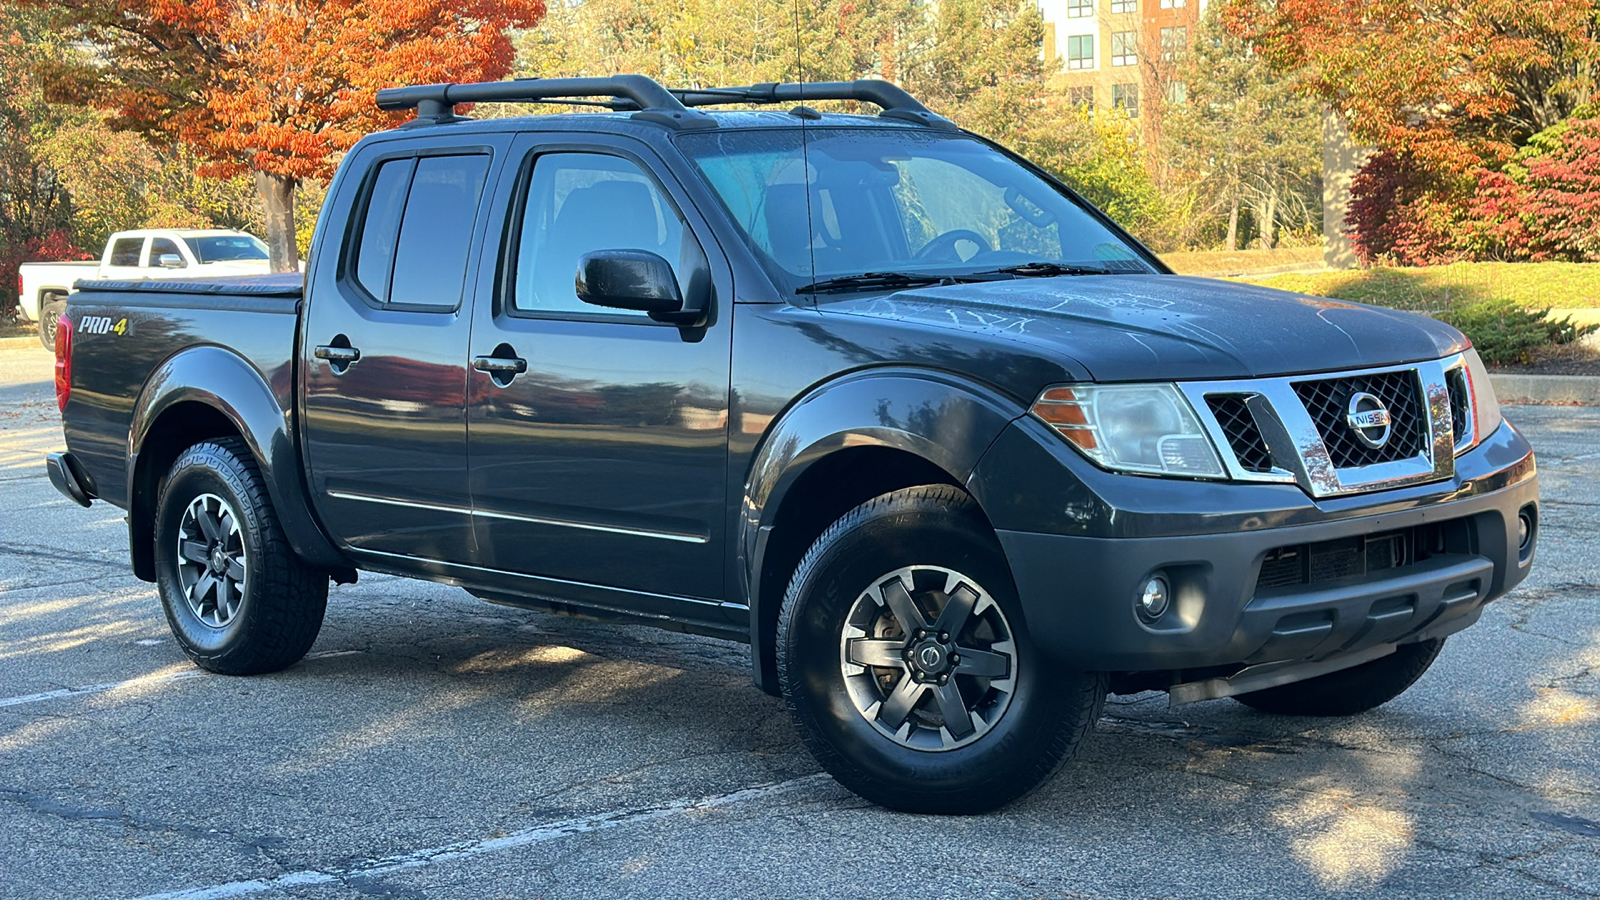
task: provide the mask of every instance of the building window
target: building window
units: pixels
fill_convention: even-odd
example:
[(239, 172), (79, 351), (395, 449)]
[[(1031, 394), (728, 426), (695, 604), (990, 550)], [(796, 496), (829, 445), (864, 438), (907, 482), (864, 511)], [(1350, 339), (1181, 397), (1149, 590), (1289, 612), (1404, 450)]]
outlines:
[(1166, 97), (1169, 102), (1177, 104), (1187, 103), (1187, 92), (1186, 83), (1179, 81), (1175, 81), (1167, 84), (1166, 89)]
[(1160, 0), (1160, 8), (1165, 9), (1184, 8), (1186, 5), (1186, 0)]
[(1068, 5), (1067, 14), (1068, 18), (1076, 18), (1093, 16), (1095, 0), (1068, 0)]
[(1187, 26), (1176, 26), (1160, 28), (1160, 43), (1163, 61), (1172, 61), (1182, 56), (1187, 51)]
[(1137, 0), (1112, 0), (1111, 5), (1111, 12), (1115, 14), (1137, 13)]
[(1111, 35), (1112, 66), (1127, 66), (1136, 64), (1137, 60), (1136, 55), (1137, 33), (1132, 31), (1116, 32)]
[(1138, 118), (1138, 85), (1135, 83), (1113, 84), (1113, 107), (1124, 110), (1130, 118)]
[(1090, 35), (1069, 36), (1067, 40), (1067, 69), (1072, 70), (1082, 70), (1095, 68), (1094, 52), (1094, 36)]
[(1095, 105), (1094, 94), (1094, 86), (1088, 86), (1072, 87), (1068, 89), (1068, 102), (1074, 107), (1092, 111)]

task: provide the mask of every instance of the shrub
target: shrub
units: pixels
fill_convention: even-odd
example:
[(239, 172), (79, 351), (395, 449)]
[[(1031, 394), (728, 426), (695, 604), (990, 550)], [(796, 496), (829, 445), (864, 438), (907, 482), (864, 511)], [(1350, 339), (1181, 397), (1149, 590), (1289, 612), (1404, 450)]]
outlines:
[(1502, 170), (1480, 173), (1478, 195), (1472, 206), (1472, 243), (1475, 253), (1507, 259), (1600, 261), (1600, 118), (1574, 117), (1533, 136), (1517, 158)]
[(1451, 184), (1426, 171), (1408, 155), (1389, 151), (1373, 154), (1352, 179), (1350, 206), (1346, 221), (1357, 256), (1366, 264), (1433, 265), (1459, 260), (1463, 255), (1455, 239), (1463, 212)]
[(1472, 342), (1485, 362), (1491, 365), (1524, 364), (1531, 362), (1534, 350), (1551, 345), (1570, 344), (1600, 328), (1595, 324), (1577, 325), (1568, 317), (1552, 321), (1547, 309), (1526, 310), (1509, 299), (1481, 301), (1460, 306), (1441, 312), (1437, 317), (1459, 328)]

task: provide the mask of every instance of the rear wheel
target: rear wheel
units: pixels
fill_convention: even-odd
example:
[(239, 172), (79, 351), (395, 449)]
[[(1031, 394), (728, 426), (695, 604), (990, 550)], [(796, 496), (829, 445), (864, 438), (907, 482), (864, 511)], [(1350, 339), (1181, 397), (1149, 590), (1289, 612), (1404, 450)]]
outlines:
[(324, 617), (328, 585), (326, 576), (294, 555), (275, 517), (261, 474), (244, 442), (230, 437), (196, 445), (179, 455), (162, 484), (157, 503), (154, 552), (159, 590), (170, 627), (186, 655), (202, 668), (225, 674), (246, 675), (275, 671), (296, 663), (312, 646)]
[(1327, 717), (1356, 715), (1375, 708), (1399, 696), (1420, 678), (1437, 658), (1445, 638), (1400, 645), (1395, 652), (1370, 662), (1300, 682), (1238, 695), (1234, 699), (1252, 708), (1272, 714)]
[(45, 294), (41, 300), (37, 325), (38, 332), (41, 342), (46, 349), (54, 352), (57, 327), (59, 317), (64, 313), (66, 305), (66, 298), (58, 294)]
[(885, 494), (855, 509), (830, 527), (803, 558), (786, 595), (779, 622), (778, 666), (780, 683), (803, 740), (822, 765), (847, 788), (881, 805), (913, 812), (976, 813), (1002, 806), (1043, 783), (1073, 754), (1098, 717), (1107, 689), (1102, 676), (1056, 666), (1034, 651), (1002, 551), (968, 495), (951, 486), (924, 486)]

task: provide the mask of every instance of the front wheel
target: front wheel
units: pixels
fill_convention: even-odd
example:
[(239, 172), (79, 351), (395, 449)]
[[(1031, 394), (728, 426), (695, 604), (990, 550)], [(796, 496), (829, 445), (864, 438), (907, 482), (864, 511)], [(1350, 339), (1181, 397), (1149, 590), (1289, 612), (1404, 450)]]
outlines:
[(1105, 677), (1056, 665), (1038, 653), (1029, 637), (1004, 554), (969, 496), (953, 486), (922, 486), (886, 494), (856, 508), (830, 527), (803, 558), (785, 598), (779, 620), (778, 673), (783, 693), (805, 743), (824, 768), (846, 787), (873, 802), (905, 811), (960, 814), (987, 811), (1011, 802), (1046, 781), (1075, 751), (1097, 719), (1106, 694)]
[(1399, 696), (1420, 678), (1437, 658), (1445, 638), (1429, 640), (1401, 645), (1392, 653), (1369, 662), (1325, 675), (1277, 687), (1236, 695), (1233, 699), (1255, 709), (1272, 714), (1325, 717), (1350, 716), (1371, 710)]
[(299, 660), (312, 646), (324, 618), (328, 588), (327, 577), (295, 556), (275, 516), (262, 476), (243, 440), (228, 438), (197, 444), (181, 453), (161, 485), (157, 503), (154, 553), (159, 591), (168, 622), (184, 653), (201, 668), (224, 674), (249, 675), (281, 670)]

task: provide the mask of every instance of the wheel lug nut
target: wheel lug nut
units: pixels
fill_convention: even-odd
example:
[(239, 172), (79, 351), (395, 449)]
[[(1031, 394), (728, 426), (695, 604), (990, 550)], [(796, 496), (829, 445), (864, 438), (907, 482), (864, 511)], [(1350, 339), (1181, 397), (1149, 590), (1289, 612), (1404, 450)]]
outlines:
[(957, 654), (951, 654), (949, 660), (951, 664), (958, 664), (960, 661), (960, 656)]
[(944, 686), (948, 681), (948, 675), (940, 675), (937, 680), (939, 685)]
[(946, 632), (940, 632), (938, 636), (939, 641), (944, 642), (948, 642), (950, 638), (949, 634)]

